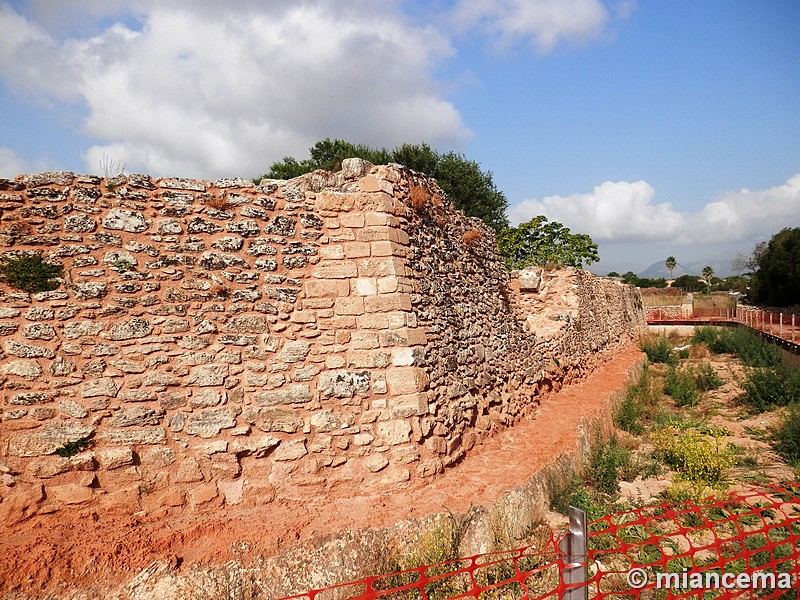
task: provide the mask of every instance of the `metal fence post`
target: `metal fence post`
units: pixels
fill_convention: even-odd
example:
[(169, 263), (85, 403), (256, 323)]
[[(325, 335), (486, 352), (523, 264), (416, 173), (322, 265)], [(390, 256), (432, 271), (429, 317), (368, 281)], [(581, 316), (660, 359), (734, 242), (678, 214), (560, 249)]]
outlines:
[(563, 583), (571, 586), (579, 584), (585, 584), (564, 591), (560, 600), (588, 600), (588, 565), (587, 542), (587, 514), (582, 510), (571, 506), (569, 510), (569, 530), (559, 543), (559, 548), (565, 555), (565, 567), (563, 573)]

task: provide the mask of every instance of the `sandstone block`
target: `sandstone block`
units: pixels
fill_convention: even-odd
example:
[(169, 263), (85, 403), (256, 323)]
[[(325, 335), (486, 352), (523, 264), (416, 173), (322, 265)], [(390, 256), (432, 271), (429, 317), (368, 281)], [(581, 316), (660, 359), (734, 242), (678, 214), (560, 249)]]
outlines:
[(286, 342), (277, 356), (278, 359), (284, 362), (291, 363), (300, 362), (305, 360), (310, 350), (311, 344), (303, 341), (290, 341), (292, 340)]
[(386, 377), (389, 393), (393, 395), (397, 395), (414, 394), (425, 390), (429, 382), (426, 374), (423, 369), (416, 367), (395, 367), (387, 370)]
[(395, 257), (373, 257), (375, 258), (361, 259), (357, 261), (358, 277), (385, 277), (393, 275), (405, 276), (406, 272), (405, 262), (403, 259)]
[(388, 367), (391, 361), (390, 353), (383, 350), (352, 350), (348, 352), (348, 361), (347, 366), (359, 369), (363, 368), (370, 369), (378, 369)]
[(119, 448), (110, 448), (98, 451), (97, 455), (100, 466), (105, 469), (110, 470), (134, 464), (134, 459), (132, 450), (128, 447), (121, 447)]
[(47, 494), (48, 498), (58, 503), (70, 505), (86, 503), (92, 500), (93, 494), (93, 490), (86, 486), (75, 483), (66, 484), (47, 487)]
[(311, 426), (322, 432), (327, 432), (339, 429), (343, 429), (352, 425), (354, 418), (352, 415), (345, 415), (336, 413), (331, 409), (324, 409), (312, 415), (310, 422)]
[(204, 479), (201, 469), (196, 459), (192, 458), (187, 458), (178, 464), (175, 474), (175, 483), (191, 483), (201, 481)]
[(186, 434), (195, 435), (204, 438), (209, 438), (217, 436), (222, 429), (228, 429), (235, 426), (236, 420), (234, 415), (224, 408), (219, 408), (215, 409), (211, 409), (198, 413), (193, 413), (188, 417), (185, 429)]
[(69, 459), (65, 457), (55, 456), (51, 456), (38, 459), (31, 462), (28, 467), (32, 475), (38, 478), (47, 479), (69, 471), (71, 467), (71, 463)]
[(404, 311), (411, 311), (412, 307), (410, 295), (401, 293), (392, 293), (390, 294), (382, 294), (368, 297), (364, 299), (365, 306), (365, 310), (372, 313), (379, 312)]
[(345, 297), (341, 298), (337, 298), (334, 307), (336, 315), (360, 315), (364, 314), (365, 308), (365, 303), (363, 298), (359, 297)]
[(219, 453), (211, 456), (211, 467), (212, 477), (216, 479), (233, 479), (238, 477), (241, 473), (241, 466), (238, 459), (235, 454)]
[(219, 496), (217, 486), (213, 481), (210, 482), (202, 483), (192, 491), (192, 495), (195, 505), (202, 505), (213, 501)]
[(282, 442), (274, 452), (272, 456), (275, 461), (291, 461), (299, 459), (308, 454), (305, 444), (305, 440), (292, 440)]
[(376, 425), (376, 433), (381, 438), (389, 445), (397, 445), (405, 443), (409, 441), (411, 432), (411, 425), (407, 422), (403, 420), (390, 420), (392, 421), (380, 422)]
[(117, 341), (131, 339), (141, 338), (149, 336), (153, 330), (153, 326), (147, 320), (137, 317), (119, 323), (111, 328), (110, 333), (110, 339)]
[(165, 413), (164, 410), (137, 406), (123, 408), (116, 413), (111, 421), (111, 425), (115, 427), (127, 427), (136, 426), (138, 427), (152, 425), (159, 425), (163, 419)]
[(50, 348), (37, 346), (13, 339), (8, 341), (3, 345), (7, 353), (20, 358), (35, 358), (39, 357), (52, 358), (55, 356), (54, 352)]
[(40, 428), (31, 433), (19, 433), (10, 437), (8, 454), (12, 456), (27, 457), (41, 456), (55, 453), (57, 449), (68, 443), (72, 443), (88, 436), (93, 432), (92, 428), (79, 422), (69, 421), (53, 421), (45, 424)]
[(382, 454), (373, 454), (368, 456), (364, 460), (364, 464), (367, 469), (371, 472), (376, 473), (388, 466), (389, 462)]
[(313, 271), (313, 277), (321, 279), (347, 279), (356, 277), (359, 273), (355, 263), (347, 261), (320, 261), (315, 267)]
[(405, 418), (413, 416), (420, 416), (428, 414), (428, 399), (426, 394), (421, 393), (398, 396), (393, 396), (390, 401), (390, 413), (393, 418)]
[(175, 453), (171, 448), (154, 446), (152, 447), (144, 448), (138, 452), (142, 468), (155, 470), (164, 468), (174, 463), (176, 459)]
[(236, 505), (242, 503), (244, 496), (244, 479), (237, 479), (232, 481), (217, 481), (217, 487), (219, 492), (223, 497), (227, 505)]
[(63, 399), (59, 404), (59, 409), (62, 414), (75, 418), (85, 418), (90, 413), (82, 404), (70, 399)]
[(102, 396), (116, 397), (119, 390), (119, 386), (113, 378), (101, 378), (99, 379), (86, 381), (82, 387), (82, 397), (86, 398)]
[(98, 436), (112, 444), (121, 446), (132, 445), (145, 445), (162, 444), (166, 442), (166, 434), (164, 429), (160, 428), (146, 428), (142, 429), (133, 429), (101, 432)]
[[(369, 257), (371, 252), (370, 244), (365, 242), (351, 242), (343, 244), (344, 253), (345, 257), (350, 259), (355, 258), (360, 258)], [(361, 227), (363, 227), (363, 217), (362, 219), (362, 223)]]
[(312, 298), (325, 297), (340, 297), (349, 295), (350, 285), (348, 281), (332, 279), (316, 280), (311, 279), (304, 283), (304, 290), (306, 297)]
[(256, 458), (263, 458), (272, 450), (278, 446), (282, 441), (278, 438), (266, 434), (261, 436), (251, 436), (232, 442), (231, 447), (231, 451), (236, 454), (251, 455)]

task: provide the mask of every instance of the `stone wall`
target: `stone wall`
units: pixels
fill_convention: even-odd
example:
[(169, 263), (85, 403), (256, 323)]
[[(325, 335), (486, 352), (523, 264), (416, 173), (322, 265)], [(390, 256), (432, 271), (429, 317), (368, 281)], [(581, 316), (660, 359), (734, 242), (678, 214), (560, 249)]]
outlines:
[[(131, 510), (263, 502), (320, 493), (349, 495), (353, 488), (382, 489), (415, 477), (431, 476), (459, 459), (478, 438), (536, 408), (536, 396), (587, 370), (644, 324), (636, 290), (573, 270), (555, 276), (526, 272), (510, 281), (495, 253), (492, 232), (478, 221), (454, 212), (434, 183), (404, 169), (350, 159), (338, 173), (317, 172), (289, 181), (264, 181), (258, 186), (236, 178), (212, 182), (131, 175), (108, 179), (64, 173), (44, 173), (0, 181), (0, 247), (5, 258), (36, 250), (65, 269), (56, 291), (28, 294), (0, 283), (0, 377), (2, 400), (0, 439), (0, 515), (10, 521), (84, 502)], [(89, 446), (73, 454), (67, 450), (81, 441)]]

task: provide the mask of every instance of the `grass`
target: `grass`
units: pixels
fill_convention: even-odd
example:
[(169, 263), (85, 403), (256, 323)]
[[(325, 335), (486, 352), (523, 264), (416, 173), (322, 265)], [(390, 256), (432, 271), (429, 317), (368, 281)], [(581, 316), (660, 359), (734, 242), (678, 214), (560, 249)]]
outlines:
[(639, 344), (642, 351), (647, 355), (648, 359), (651, 363), (658, 363), (675, 364), (677, 359), (672, 350), (673, 346), (669, 339), (663, 335), (657, 336), (645, 336), (641, 338)]

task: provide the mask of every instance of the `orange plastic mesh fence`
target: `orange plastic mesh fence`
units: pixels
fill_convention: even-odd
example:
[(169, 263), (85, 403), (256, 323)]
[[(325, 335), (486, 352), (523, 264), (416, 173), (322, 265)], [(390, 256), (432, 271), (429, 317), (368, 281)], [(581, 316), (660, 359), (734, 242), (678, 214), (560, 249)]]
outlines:
[[(723, 500), (652, 505), (605, 517), (590, 523), (588, 537), (588, 582), (579, 586), (588, 587), (588, 597), (596, 599), (727, 598), (798, 598), (800, 590), (800, 483), (732, 494)], [(563, 534), (551, 538), (544, 547), (529, 547), (472, 556), (385, 575), (378, 575), (293, 596), (289, 600), (340, 600), (352, 598), (360, 600), (435, 600), (470, 598), (482, 600), (520, 598), (529, 600), (558, 599), (576, 585), (567, 586), (562, 579), (566, 559), (557, 547)]]

